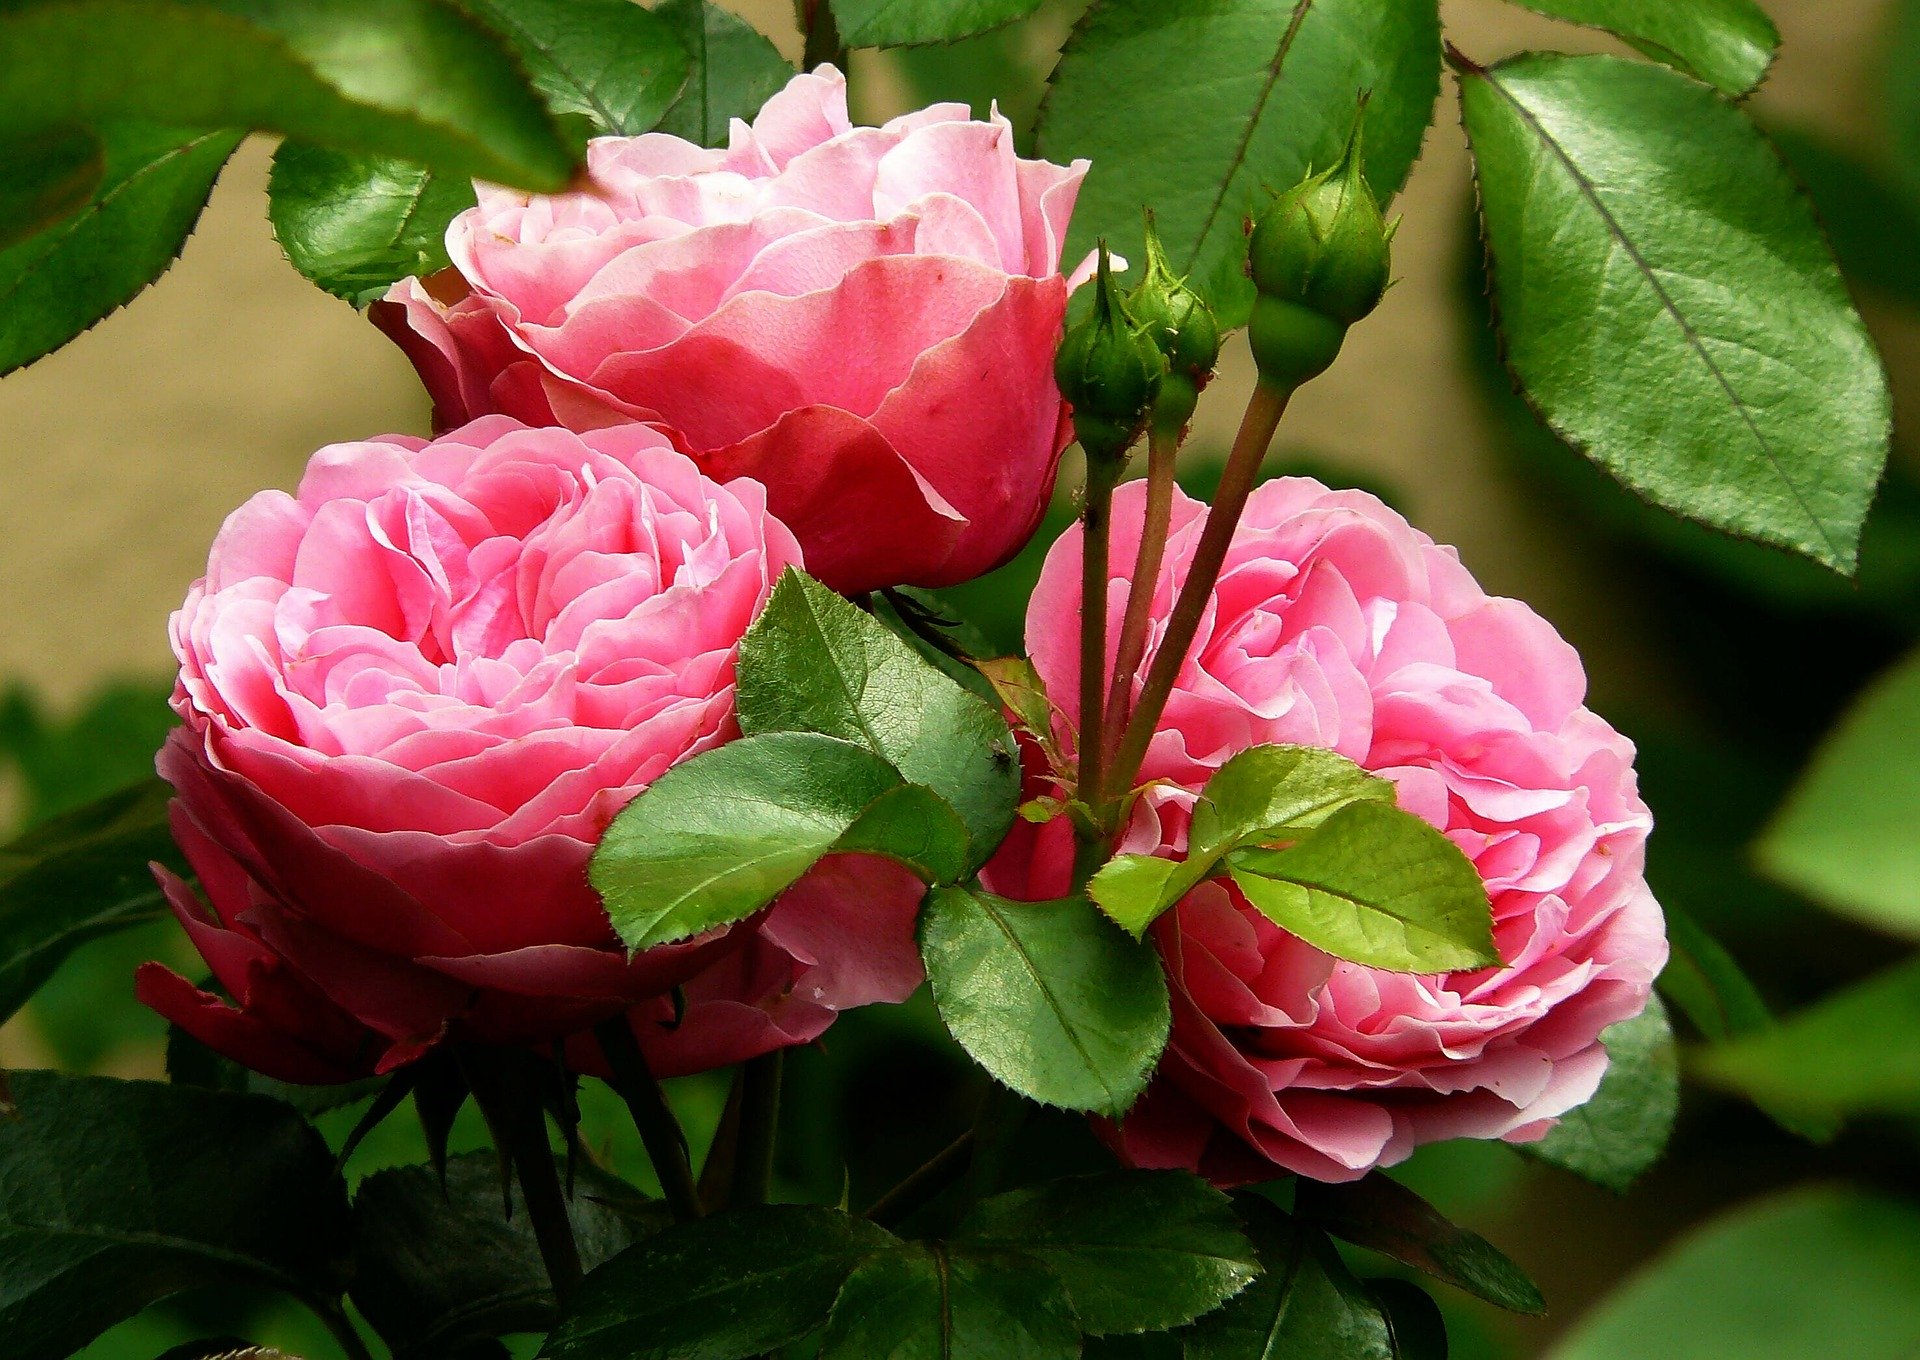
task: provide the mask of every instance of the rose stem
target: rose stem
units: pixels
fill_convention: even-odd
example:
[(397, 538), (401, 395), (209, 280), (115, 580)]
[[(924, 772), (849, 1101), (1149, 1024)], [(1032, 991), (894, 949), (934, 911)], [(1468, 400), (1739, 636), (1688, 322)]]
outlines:
[(308, 1305), (324, 1325), (349, 1360), (373, 1360), (372, 1353), (340, 1303), (334, 1299), (308, 1300)]
[(841, 40), (830, 0), (801, 0), (801, 20), (806, 39), (801, 69), (811, 71), (822, 65), (831, 63), (844, 73), (847, 65), (848, 52)]
[(677, 1223), (701, 1217), (701, 1207), (689, 1161), (685, 1136), (648, 1064), (626, 1016), (620, 1015), (598, 1024), (594, 1032), (613, 1077), (609, 1083), (626, 1104), (661, 1184), (665, 1200)]
[(1109, 758), (1116, 754), (1131, 709), (1132, 678), (1144, 654), (1151, 606), (1169, 532), (1179, 437), (1178, 432), (1156, 429), (1150, 435), (1145, 514), (1109, 691), (1103, 729), (1104, 750)]
[(1106, 685), (1107, 590), (1109, 573), (1110, 520), (1112, 497), (1119, 470), (1118, 460), (1089, 460), (1083, 517), (1079, 723), (1080, 741), (1076, 799), (1089, 810), (1099, 808), (1102, 779), (1102, 709)]
[(768, 1203), (773, 1175), (782, 1087), (783, 1053), (777, 1050), (746, 1062), (742, 1074), (743, 1090), (736, 1166), (730, 1203), (733, 1207)]
[(536, 1078), (528, 1070), (529, 1055), (472, 1048), (465, 1051), (461, 1059), (476, 1103), (481, 1108), (499, 1151), (511, 1162), (556, 1300), (563, 1306), (584, 1274), (554, 1157)]
[(1115, 788), (1129, 788), (1139, 772), (1149, 743), (1193, 643), (1260, 466), (1293, 392), (1262, 381), (1255, 388), (1224, 470), (1222, 479), (1185, 581), (1125, 732), (1112, 771)]
[(961, 1177), (971, 1161), (975, 1139), (974, 1130), (968, 1129), (926, 1163), (873, 1202), (865, 1216), (883, 1227), (895, 1227)]

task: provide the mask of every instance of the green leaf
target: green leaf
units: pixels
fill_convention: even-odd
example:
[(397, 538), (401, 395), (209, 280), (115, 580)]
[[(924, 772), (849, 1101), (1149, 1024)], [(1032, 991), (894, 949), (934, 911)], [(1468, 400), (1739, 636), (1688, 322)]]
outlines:
[(806, 1205), (756, 1206), (711, 1216), (654, 1235), (590, 1273), (540, 1354), (548, 1360), (744, 1360), (793, 1342), (824, 1322), (850, 1272), (865, 1258), (898, 1245), (898, 1240), (874, 1225), (835, 1210)]
[(1264, 1273), (1228, 1305), (1202, 1319), (1186, 1333), (1186, 1360), (1339, 1360), (1395, 1360), (1386, 1320), (1363, 1286), (1353, 1278), (1324, 1234), (1289, 1217), (1265, 1200), (1243, 1194), (1234, 1201), (1264, 1264)]
[(284, 1104), (255, 1097), (226, 1095), (157, 1083), (24, 1071), (9, 1076), (16, 1113), (0, 1120), (0, 1319), (11, 1360), (60, 1360), (147, 1304), (181, 1291), (212, 1286), (267, 1285), (313, 1302), (336, 1298), (343, 1283), (349, 1225), (344, 1187), (332, 1168), (332, 1155), (317, 1133)]
[(1324, 1184), (1302, 1179), (1296, 1193), (1296, 1214), (1339, 1238), (1383, 1254), (1508, 1311), (1535, 1316), (1545, 1314), (1546, 1304), (1536, 1284), (1509, 1258), (1481, 1236), (1451, 1222), (1415, 1193), (1381, 1173), (1376, 1172), (1349, 1184)]
[(828, 588), (795, 570), (787, 571), (741, 645), (735, 681), (739, 722), (744, 733), (812, 732), (860, 745), (891, 764), (905, 779), (936, 792), (966, 823), (970, 844), (967, 871), (980, 867), (996, 850), (1012, 825), (1019, 796), (1020, 765), (1008, 725), (992, 707), (926, 662), (880, 622)]
[(1341, 807), (1301, 842), (1286, 850), (1242, 849), (1227, 857), (1234, 881), (1248, 901), (1282, 928), (1335, 957), (1387, 970), (1434, 973), (1498, 966), (1501, 961), (1493, 940), (1491, 910), (1484, 884), (1470, 861), (1443, 833), (1415, 815), (1383, 802), (1361, 801)]
[[(444, 1181), (432, 1166), (418, 1165), (383, 1171), (365, 1179), (355, 1197), (353, 1302), (397, 1357), (453, 1355), (476, 1342), (512, 1333), (548, 1330), (556, 1320), (553, 1295), (526, 1209), (516, 1187), (511, 1220), (505, 1216), (497, 1157), (490, 1151), (449, 1158)], [(634, 1226), (596, 1195), (636, 1192), (618, 1182), (598, 1189), (612, 1178), (589, 1164), (579, 1168), (568, 1215), (585, 1268), (593, 1269), (634, 1242)]]
[(1164, 974), (1154, 950), (1126, 936), (1083, 899), (1032, 903), (1012, 901), (957, 886), (932, 892), (921, 920), (921, 949), (938, 1012), (956, 1041), (997, 1080), (1023, 1095), (1049, 1105), (1118, 1116), (1140, 1095), (1165, 1046), (1170, 1026), (1170, 1004)]
[(819, 1360), (877, 1360), (881, 1357), (951, 1357), (956, 1360), (1073, 1360), (1080, 1355), (1080, 1334), (1060, 1281), (1034, 1260), (1017, 1256), (974, 1252), (938, 1243), (908, 1243), (869, 1258), (854, 1270), (835, 1303), (820, 1347)]
[(1039, 1260), (1059, 1278), (1083, 1329), (1093, 1334), (1162, 1331), (1181, 1326), (1227, 1302), (1257, 1276), (1260, 1264), (1225, 1195), (1188, 1173), (1172, 1171), (1118, 1171), (1047, 1182), (1002, 1194), (983, 1202), (963, 1221), (955, 1245), (1015, 1252)]
[(1370, 89), (1366, 141), (1368, 182), (1383, 203), (1400, 189), (1417, 155), (1438, 94), (1440, 37), (1436, 0), (1217, 0), (1173, 6), (1162, 0), (1107, 0), (1082, 18), (1065, 48), (1039, 123), (1039, 149), (1055, 162), (1086, 156), (1094, 164), (1079, 199), (1065, 257), (1076, 262), (1103, 236), (1120, 255), (1142, 258), (1142, 205), (1152, 206), (1175, 268), (1209, 299), (1226, 327), (1245, 324), (1254, 293), (1244, 274), (1244, 222), (1265, 200), (1265, 190), (1283, 191), (1336, 160), (1352, 124), (1356, 96)]
[(1219, 871), (1221, 859), (1242, 846), (1278, 840), (1296, 840), (1320, 826), (1337, 810), (1357, 801), (1394, 803), (1394, 785), (1334, 752), (1320, 748), (1269, 745), (1237, 754), (1210, 777), (1195, 808), (1184, 862), (1141, 855), (1116, 855), (1093, 876), (1088, 892), (1103, 910), (1136, 937), (1196, 886)]
[(1810, 1008), (1787, 1017), (1776, 1027), (1694, 1054), (1688, 1068), (1703, 1081), (1743, 1094), (1770, 1109), (1817, 1120), (1862, 1113), (1920, 1114), (1920, 959), (1914, 959), (1826, 998)]
[(1889, 7), (1888, 28), (1883, 45), (1884, 51), (1881, 96), (1895, 168), (1909, 190), (1920, 193), (1920, 0), (1894, 0)]
[(660, 121), (659, 130), (705, 146), (725, 146), (733, 117), (751, 121), (765, 102), (794, 76), (794, 69), (767, 38), (724, 7), (705, 0), (663, 0), (652, 12), (672, 24), (691, 57), (691, 71), (678, 97)]
[(1438, 1305), (1427, 1291), (1412, 1282), (1395, 1278), (1368, 1280), (1366, 1290), (1387, 1321), (1394, 1360), (1447, 1360), (1449, 1349), (1445, 1318)]
[(1727, 951), (1688, 915), (1668, 905), (1664, 908), (1670, 944), (1670, 960), (1657, 981), (1660, 990), (1693, 1024), (1706, 1039), (1720, 1041), (1771, 1027), (1772, 1017), (1754, 985)]
[(1885, 461), (1890, 430), (1885, 376), (1810, 209), (1774, 150), (1736, 107), (1703, 85), (1661, 68), (1609, 57), (1534, 54), (1482, 69), (1462, 62), (1463, 113), (1477, 167), (1483, 220), (1507, 362), (1548, 425), (1622, 482), (1667, 509), (1719, 529), (1783, 546), (1845, 573), (1855, 568), (1861, 527)]
[(16, 140), (0, 141), (0, 251), (5, 249), (70, 216), (90, 202), (104, 175), (103, 150), (97, 137), (84, 127), (56, 127)]
[(1548, 1353), (1551, 1360), (1623, 1360), (1624, 1356), (1677, 1360), (1908, 1360), (1920, 1346), (1920, 1212), (1902, 1202), (1847, 1188), (1801, 1189), (1745, 1206), (1685, 1238), (1590, 1312)]
[(411, 275), (426, 275), (449, 266), (444, 237), (454, 217), (476, 203), (472, 181), (441, 175), (418, 163), (287, 141), (276, 152), (270, 183), (269, 211), (275, 234), (295, 269), (325, 290), (362, 306), (376, 299), (396, 280)]
[(1529, 10), (1613, 33), (1646, 55), (1711, 84), (1736, 97), (1753, 90), (1766, 75), (1779, 45), (1781, 35), (1763, 10), (1751, 0), (1539, 0), (1513, 0)]
[(62, 346), (132, 298), (171, 266), (196, 222), (222, 167), (241, 138), (234, 132), (193, 133), (132, 123), (111, 123), (96, 128), (104, 147), (104, 174), (91, 201), (58, 224), (0, 252), (0, 376)]
[(672, 23), (628, 0), (462, 0), (463, 6), (503, 39), (555, 114), (582, 118), (594, 133), (633, 136), (653, 130), (679, 94), (691, 68), (690, 55)]
[(14, 1014), (76, 948), (92, 939), (166, 917), (169, 911), (149, 866), (156, 860), (183, 874), (188, 870), (171, 837), (166, 810), (172, 791), (156, 778), (48, 821), (0, 851), (0, 1021)]
[(830, 0), (842, 39), (848, 47), (891, 47), (948, 42), (972, 36), (1024, 18), (1040, 7), (1041, 0)]
[(770, 733), (729, 742), (669, 771), (638, 796), (610, 825), (592, 859), (590, 875), (623, 942), (636, 951), (683, 939), (744, 918), (770, 903), (828, 853), (861, 852), (893, 857), (930, 882), (949, 882), (965, 872), (966, 830), (952, 810), (929, 790), (905, 783), (894, 767), (859, 745), (812, 733)]
[(1756, 853), (1768, 875), (1838, 912), (1877, 928), (1920, 941), (1920, 763), (1913, 758), (1920, 745), (1920, 651), (1913, 651), (1868, 689), (1824, 742), (1780, 813), (1762, 836)]
[(1663, 1154), (1672, 1134), (1679, 1104), (1678, 1060), (1667, 1011), (1656, 993), (1639, 1016), (1611, 1025), (1601, 1036), (1610, 1064), (1596, 1093), (1587, 1103), (1565, 1114), (1543, 1139), (1523, 1146), (1522, 1151), (1622, 1194)]
[(199, 129), (236, 128), (275, 132), (359, 151), (408, 157), (450, 172), (549, 193), (566, 186), (575, 165), (571, 151), (515, 61), (483, 27), (442, 0), (26, 0), (0, 8), (0, 127), (24, 130), (125, 118)]

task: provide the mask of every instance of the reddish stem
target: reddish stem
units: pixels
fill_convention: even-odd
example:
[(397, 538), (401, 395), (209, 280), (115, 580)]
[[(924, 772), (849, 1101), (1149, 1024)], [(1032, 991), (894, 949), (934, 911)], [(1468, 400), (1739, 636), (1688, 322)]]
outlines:
[(1131, 710), (1134, 675), (1144, 655), (1153, 597), (1169, 533), (1179, 439), (1177, 432), (1156, 430), (1150, 436), (1145, 513), (1108, 695), (1104, 722), (1103, 749), (1110, 762), (1116, 756)]

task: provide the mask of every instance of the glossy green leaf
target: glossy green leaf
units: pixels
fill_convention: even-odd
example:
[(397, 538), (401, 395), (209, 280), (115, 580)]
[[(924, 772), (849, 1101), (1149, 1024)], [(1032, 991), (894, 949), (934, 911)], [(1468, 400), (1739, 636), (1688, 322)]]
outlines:
[(950, 882), (966, 871), (966, 829), (950, 808), (928, 789), (906, 783), (892, 766), (862, 746), (813, 733), (768, 733), (727, 743), (669, 771), (638, 796), (610, 825), (592, 859), (590, 875), (622, 940), (635, 951), (686, 938), (743, 918), (764, 907), (830, 852), (865, 852), (895, 858), (931, 882)]
[(1099, 870), (1089, 884), (1089, 894), (1104, 911), (1136, 937), (1201, 882), (1219, 872), (1221, 859), (1241, 846), (1280, 840), (1296, 840), (1321, 825), (1337, 810), (1359, 800), (1393, 804), (1395, 786), (1336, 753), (1322, 748), (1268, 745), (1237, 754), (1210, 777), (1194, 810), (1187, 858), (1177, 861), (1141, 855), (1117, 855)]
[(1639, 1016), (1610, 1026), (1601, 1036), (1609, 1057), (1609, 1067), (1596, 1093), (1587, 1103), (1565, 1114), (1544, 1138), (1523, 1148), (1529, 1154), (1622, 1194), (1665, 1152), (1679, 1108), (1678, 1058), (1666, 1010), (1656, 993)]
[(211, 1286), (265, 1285), (314, 1302), (333, 1299), (345, 1282), (349, 1222), (345, 1192), (323, 1139), (288, 1107), (277, 1102), (152, 1083), (21, 1070), (8, 1076), (17, 1113), (0, 1121), (0, 1316), (9, 1360), (62, 1360), (107, 1328), (171, 1293)]
[(1909, 1360), (1920, 1348), (1920, 1211), (1900, 1201), (1847, 1188), (1805, 1188), (1745, 1206), (1686, 1237), (1580, 1320), (1548, 1353), (1549, 1360), (1623, 1360), (1626, 1356), (1678, 1360)]
[[(497, 1156), (489, 1150), (448, 1159), (444, 1180), (432, 1166), (408, 1166), (375, 1173), (362, 1183), (354, 1199), (354, 1276), (350, 1292), (356, 1306), (398, 1358), (460, 1354), (473, 1343), (517, 1332), (547, 1331), (556, 1320), (552, 1291), (523, 1201), (515, 1187), (511, 1220), (504, 1212)], [(607, 1194), (634, 1191), (618, 1183), (601, 1190), (610, 1177), (589, 1164), (578, 1169), (568, 1213), (583, 1264), (589, 1271), (632, 1244), (637, 1236), (633, 1223), (606, 1204)]]
[(863, 1259), (900, 1245), (882, 1228), (835, 1210), (803, 1204), (738, 1209), (668, 1229), (621, 1253), (589, 1275), (540, 1354), (547, 1360), (746, 1360), (790, 1343), (821, 1325), (849, 1275)]
[(1454, 1224), (1411, 1190), (1377, 1171), (1356, 1182), (1331, 1185), (1302, 1179), (1296, 1193), (1296, 1213), (1332, 1235), (1383, 1254), (1504, 1309), (1528, 1315), (1542, 1315), (1547, 1308), (1537, 1285), (1511, 1260), (1480, 1235)]
[(921, 948), (935, 1002), (948, 1029), (965, 1050), (1002, 1084), (1041, 1103), (1116, 1116), (1124, 1112), (1141, 1093), (1166, 1043), (1170, 1025), (1169, 991), (1157, 956), (1149, 946), (1130, 939), (1083, 898), (1027, 904), (953, 886), (932, 892), (921, 920)]
[(50, 228), (0, 252), (0, 374), (8, 373), (62, 346), (132, 298), (167, 269), (180, 252), (240, 134), (231, 132), (192, 133), (132, 123), (113, 123), (96, 129), (104, 145), (104, 175), (90, 202)]
[(1209, 298), (1225, 326), (1243, 325), (1252, 308), (1253, 288), (1244, 275), (1244, 221), (1265, 201), (1265, 190), (1283, 191), (1336, 159), (1349, 131), (1358, 94), (1370, 90), (1366, 140), (1368, 180), (1383, 203), (1401, 187), (1416, 157), (1438, 93), (1440, 37), (1436, 0), (1212, 0), (1178, 5), (1161, 0), (1109, 0), (1088, 10), (1064, 49), (1039, 125), (1039, 148), (1054, 162), (1089, 157), (1093, 166), (1079, 199), (1065, 257), (1075, 263), (1103, 236), (1120, 255), (1142, 257), (1142, 205), (1152, 206), (1175, 268)]
[(932, 1360), (1073, 1360), (1080, 1355), (1080, 1333), (1062, 1286), (1049, 1270), (1030, 1258), (975, 1251), (929, 1242), (905, 1244), (870, 1257), (853, 1271), (835, 1303), (820, 1346), (819, 1360), (879, 1360), (883, 1357), (922, 1357)]
[(1234, 1201), (1265, 1266), (1263, 1274), (1228, 1305), (1205, 1317), (1185, 1334), (1185, 1360), (1391, 1360), (1395, 1360), (1386, 1320), (1363, 1286), (1353, 1278), (1324, 1234), (1291, 1218), (1265, 1200), (1243, 1194)]
[(1920, 960), (1910, 960), (1783, 1019), (1777, 1026), (1697, 1053), (1689, 1062), (1690, 1071), (1706, 1082), (1741, 1093), (1773, 1110), (1818, 1119), (1861, 1113), (1920, 1114)]
[(955, 1239), (957, 1246), (1018, 1252), (1042, 1262), (1060, 1279), (1082, 1328), (1092, 1334), (1162, 1331), (1183, 1325), (1227, 1302), (1257, 1276), (1261, 1266), (1225, 1195), (1190, 1174), (1171, 1171), (1120, 1171), (1051, 1181), (1005, 1193), (983, 1202), (966, 1218)]
[(1720, 529), (1792, 549), (1840, 571), (1854, 570), (1861, 527), (1886, 458), (1890, 411), (1884, 374), (1809, 207), (1772, 148), (1736, 107), (1711, 89), (1656, 66), (1611, 57), (1534, 54), (1482, 69), (1462, 64), (1463, 111), (1477, 166), (1483, 218), (1507, 363), (1551, 428), (1627, 485), (1669, 510)]
[(86, 128), (56, 127), (21, 138), (0, 141), (0, 251), (5, 249), (72, 215), (92, 200), (104, 174), (104, 154), (98, 138)]
[(26, 130), (125, 118), (198, 129), (237, 128), (269, 131), (364, 152), (409, 157), (453, 173), (549, 192), (564, 187), (573, 172), (574, 156), (513, 58), (478, 23), (442, 0), (26, 0), (0, 8), (0, 128)]
[(1914, 651), (1873, 684), (1826, 739), (1784, 807), (1760, 840), (1757, 852), (1761, 866), (1771, 876), (1836, 911), (1874, 927), (1920, 941), (1920, 743), (1920, 651)]
[(1730, 95), (1741, 96), (1756, 87), (1766, 75), (1780, 42), (1779, 32), (1755, 0), (1513, 0), (1518, 4), (1542, 14), (1609, 31), (1649, 56), (1714, 85)]
[(149, 865), (156, 860), (184, 874), (187, 868), (171, 837), (166, 808), (172, 791), (156, 778), (60, 816), (0, 850), (0, 1020), (10, 1017), (76, 948), (90, 940), (167, 916), (169, 912)]
[(663, 0), (652, 12), (672, 24), (691, 58), (691, 71), (678, 97), (663, 116), (657, 129), (706, 146), (725, 146), (732, 118), (752, 120), (765, 102), (791, 79), (795, 71), (768, 39), (729, 10), (708, 0)]
[(1028, 16), (1039, 7), (1041, 0), (830, 0), (842, 40), (848, 47), (893, 47), (952, 41), (978, 34)]
[(653, 130), (679, 94), (692, 66), (687, 47), (671, 22), (628, 0), (462, 0), (462, 5), (506, 43), (554, 114), (582, 119), (593, 134), (637, 135)]
[(1227, 857), (1234, 881), (1249, 902), (1282, 928), (1335, 957), (1387, 970), (1432, 973), (1498, 966), (1501, 961), (1493, 940), (1491, 910), (1484, 884), (1470, 861), (1443, 833), (1415, 815), (1383, 802), (1361, 801), (1339, 808), (1305, 839), (1286, 850), (1242, 849)]
[(878, 620), (811, 578), (792, 570), (785, 574), (741, 645), (736, 683), (739, 722), (744, 733), (813, 732), (860, 745), (890, 763), (907, 780), (933, 790), (962, 818), (970, 835), (969, 871), (987, 860), (1011, 828), (1019, 795), (1020, 765), (1009, 728), (996, 710), (925, 661)]
[(444, 238), (453, 217), (476, 203), (472, 181), (443, 175), (417, 163), (288, 141), (276, 152), (270, 183), (270, 215), (276, 236), (294, 267), (323, 289), (361, 305), (376, 299), (396, 280), (411, 275), (427, 275), (449, 265)]

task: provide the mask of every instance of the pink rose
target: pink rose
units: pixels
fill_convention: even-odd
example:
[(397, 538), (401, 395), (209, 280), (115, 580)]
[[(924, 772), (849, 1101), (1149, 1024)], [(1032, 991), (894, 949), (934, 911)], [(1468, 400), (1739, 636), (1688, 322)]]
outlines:
[[(1232, 755), (1262, 743), (1327, 747), (1396, 782), (1401, 805), (1443, 829), (1477, 866), (1490, 895), (1504, 969), (1425, 977), (1379, 971), (1333, 959), (1273, 926), (1225, 880), (1202, 884), (1154, 927), (1173, 991), (1173, 1036), (1154, 1083), (1125, 1121), (1104, 1131), (1121, 1157), (1138, 1166), (1191, 1168), (1224, 1185), (1269, 1179), (1283, 1170), (1336, 1182), (1403, 1160), (1420, 1143), (1462, 1137), (1531, 1141), (1592, 1095), (1607, 1065), (1600, 1031), (1640, 1012), (1667, 954), (1662, 917), (1642, 877), (1650, 815), (1636, 793), (1632, 745), (1582, 705), (1586, 681), (1577, 654), (1524, 603), (1487, 596), (1457, 560), (1372, 496), (1290, 477), (1257, 489), (1234, 539), (1212, 604), (1150, 749), (1141, 778), (1171, 781), (1144, 794), (1126, 832), (1125, 850), (1182, 854), (1197, 790)], [(1076, 530), (1052, 549), (1028, 615), (1027, 644), (1051, 695), (1074, 716), (1080, 547)], [(990, 886), (1020, 898), (1057, 897), (1069, 887), (1071, 830), (1059, 821), (1020, 828), (989, 869)], [(1154, 601), (1155, 644), (1190, 564), (1206, 508), (1181, 496)], [(1134, 482), (1116, 497), (1113, 561), (1133, 562), (1143, 515), (1143, 484)], [(1117, 632), (1128, 583), (1112, 581), (1106, 603)]]
[(201, 1040), (255, 1069), (289, 1080), (320, 1083), (394, 1069), (451, 1037), (513, 1043), (556, 1040), (639, 1003), (652, 1016), (663, 993), (683, 984), (690, 1008), (677, 1028), (637, 1025), (671, 1071), (715, 1066), (817, 1035), (841, 1007), (906, 996), (921, 976), (910, 933), (917, 896), (894, 867), (866, 859), (832, 862), (757, 920), (629, 959), (585, 877), (589, 853), (612, 816), (666, 768), (735, 736), (732, 672), (738, 643), (799, 548), (750, 480), (716, 486), (654, 431), (636, 424), (582, 436), (493, 416), (429, 442), (399, 437), (326, 448), (312, 459), (297, 495), (262, 492), (229, 518), (171, 630), (181, 670), (173, 702), (182, 722), (160, 755), (159, 772), (175, 786), (174, 828), (207, 898), (162, 872), (172, 906), (234, 1006), (152, 963), (139, 976), (141, 998)]
[(825, 68), (796, 78), (748, 126), (736, 121), (728, 150), (708, 150), (665, 134), (596, 139), (587, 152), (593, 191), (538, 198), (487, 186), (447, 233), (454, 270), (397, 284), (372, 315), (421, 371), (444, 427), (493, 411), (583, 431), (639, 419), (656, 426), (716, 480), (750, 477), (766, 486), (770, 509), (795, 531), (815, 575), (848, 594), (895, 584), (946, 585), (978, 576), (1014, 555), (1038, 526), (1069, 432), (1051, 370), (1069, 288), (1057, 267), (1085, 162), (1066, 168), (1017, 158), (1007, 121), (972, 122), (964, 105), (939, 105), (870, 129), (850, 125), (842, 75)]

